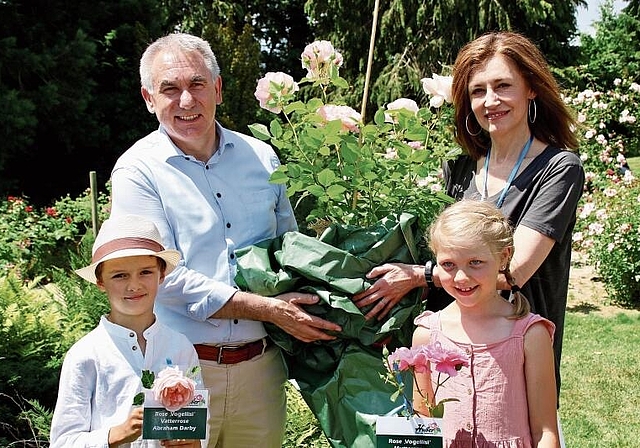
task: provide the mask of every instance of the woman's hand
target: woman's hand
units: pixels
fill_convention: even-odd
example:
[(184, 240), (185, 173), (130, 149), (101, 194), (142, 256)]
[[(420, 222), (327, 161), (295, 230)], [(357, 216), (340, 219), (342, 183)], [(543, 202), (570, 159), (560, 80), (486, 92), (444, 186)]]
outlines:
[(413, 265), (398, 263), (388, 263), (374, 268), (367, 274), (367, 278), (377, 278), (374, 284), (366, 290), (354, 295), (352, 299), (356, 306), (361, 309), (375, 303), (375, 306), (364, 316), (367, 320), (375, 318), (381, 320), (386, 317), (392, 308), (406, 295), (414, 288), (427, 286), (424, 276), (424, 266), (420, 265)]

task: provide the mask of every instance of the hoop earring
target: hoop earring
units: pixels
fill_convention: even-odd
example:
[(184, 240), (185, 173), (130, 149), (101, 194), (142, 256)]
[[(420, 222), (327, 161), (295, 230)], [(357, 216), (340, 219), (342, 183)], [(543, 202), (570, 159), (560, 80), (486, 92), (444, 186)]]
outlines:
[(465, 122), (465, 126), (467, 131), (469, 135), (473, 137), (477, 136), (482, 132), (482, 128), (478, 129), (480, 130), (475, 133), (473, 133), (470, 131), (469, 124), (469, 118), (472, 114), (472, 112), (470, 112), (466, 117)]
[[(529, 121), (531, 124), (535, 123), (535, 122), (537, 118), (537, 105), (534, 98), (529, 101), (528, 108), (528, 117)], [(531, 105), (533, 105), (533, 114), (531, 111)]]

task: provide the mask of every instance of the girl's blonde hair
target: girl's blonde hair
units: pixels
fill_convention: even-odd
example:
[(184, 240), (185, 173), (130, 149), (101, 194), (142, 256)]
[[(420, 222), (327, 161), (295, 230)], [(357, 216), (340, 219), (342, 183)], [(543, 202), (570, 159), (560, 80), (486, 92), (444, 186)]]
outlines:
[[(496, 205), (488, 201), (462, 200), (449, 206), (442, 212), (431, 226), (429, 232), (429, 246), (432, 252), (437, 255), (439, 249), (444, 247), (467, 248), (479, 244), (485, 244), (497, 257), (506, 249), (510, 249), (513, 254), (513, 228), (507, 219)], [(530, 305), (527, 299), (520, 291), (510, 271), (509, 258), (504, 265), (500, 267), (500, 272), (504, 274), (511, 288), (514, 307), (514, 318), (520, 318), (530, 313)]]

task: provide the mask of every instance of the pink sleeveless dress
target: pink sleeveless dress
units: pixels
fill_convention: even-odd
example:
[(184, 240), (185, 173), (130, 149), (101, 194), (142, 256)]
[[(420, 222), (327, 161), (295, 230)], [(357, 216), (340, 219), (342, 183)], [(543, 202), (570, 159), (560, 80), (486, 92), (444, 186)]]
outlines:
[[(440, 312), (427, 311), (416, 317), (414, 324), (431, 330), (431, 342), (439, 341), (443, 348), (461, 350), (468, 354), (470, 359), (470, 367), (461, 369), (458, 375), (447, 380), (437, 391), (436, 402), (444, 398), (456, 398), (461, 401), (444, 403), (445, 408), (443, 425), (444, 446), (450, 448), (532, 448), (532, 441), (528, 418), (528, 411), (524, 370), (524, 334), (532, 324), (543, 321), (552, 338), (554, 333), (554, 324), (541, 316), (532, 313), (516, 321), (511, 335), (503, 340), (490, 344), (478, 344), (462, 343), (451, 340), (441, 331)], [(432, 377), (435, 385), (438, 373), (432, 368)]]

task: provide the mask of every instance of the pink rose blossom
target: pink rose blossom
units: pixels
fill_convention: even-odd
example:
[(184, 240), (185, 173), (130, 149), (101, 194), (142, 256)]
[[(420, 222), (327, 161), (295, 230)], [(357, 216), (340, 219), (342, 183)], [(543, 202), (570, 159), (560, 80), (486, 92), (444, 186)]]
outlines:
[(337, 120), (341, 120), (342, 124), (342, 129), (355, 132), (359, 132), (358, 124), (362, 121), (361, 114), (350, 107), (346, 106), (324, 105), (319, 108), (317, 112), (323, 119), (326, 122)]
[(302, 54), (302, 67), (307, 69), (307, 77), (312, 79), (325, 78), (329, 76), (330, 63), (339, 68), (343, 62), (343, 56), (337, 51), (336, 51), (330, 42), (325, 40), (320, 40), (312, 43), (306, 46)]
[(427, 94), (432, 96), (430, 102), (431, 107), (438, 108), (442, 106), (444, 102), (451, 103), (452, 101), (452, 84), (453, 78), (450, 76), (441, 76), (434, 73), (432, 78), (425, 78), (421, 79), (423, 89)]
[(456, 376), (459, 370), (463, 367), (468, 367), (469, 363), (468, 356), (462, 352), (444, 349), (438, 341), (432, 344), (412, 348), (402, 347), (396, 349), (393, 353), (389, 355), (389, 362), (394, 370), (399, 371), (413, 370), (418, 373), (423, 373), (427, 371), (429, 361), (434, 364), (437, 371), (448, 374), (450, 376)]
[[(405, 347), (398, 348), (392, 353), (387, 356), (387, 367), (391, 375), (391, 382), (395, 383), (398, 388), (398, 393), (403, 394), (405, 410), (410, 414), (414, 412), (413, 407), (409, 400), (404, 394), (404, 383), (401, 372), (408, 371), (414, 374), (428, 372), (431, 364), (438, 373), (433, 393), (436, 397), (438, 390), (450, 378), (457, 375), (459, 370), (469, 366), (469, 357), (463, 352), (456, 350), (448, 350), (443, 348), (439, 341), (433, 343), (409, 348)], [(418, 389), (419, 394), (424, 399), (432, 417), (443, 417), (445, 401), (459, 401), (454, 398), (441, 399), (437, 404), (431, 403), (427, 397)], [(447, 374), (446, 378), (441, 381), (441, 374)]]
[(274, 113), (280, 113), (282, 109), (282, 101), (283, 97), (299, 90), (299, 86), (290, 75), (280, 72), (267, 72), (265, 76), (258, 81), (254, 95), (259, 101), (261, 107)]
[(418, 112), (419, 108), (416, 102), (413, 100), (405, 98), (400, 98), (388, 104), (386, 108), (390, 113), (385, 113), (385, 121), (394, 123), (398, 121), (393, 118), (393, 111), (406, 110), (414, 113), (414, 114)]
[(439, 372), (447, 374), (451, 377), (456, 376), (459, 370), (463, 367), (468, 367), (469, 363), (468, 356), (461, 352), (444, 349), (438, 341), (423, 348), (431, 362), (435, 364), (435, 369)]
[(188, 405), (193, 399), (195, 391), (196, 383), (193, 379), (186, 377), (183, 373), (177, 366), (173, 367), (169, 366), (162, 370), (155, 379), (152, 389), (155, 400), (159, 401), (166, 410), (174, 412)]
[(405, 98), (400, 98), (392, 102), (387, 105), (387, 110), (396, 110), (405, 109), (412, 112), (417, 113), (419, 109), (418, 105), (414, 100)]

